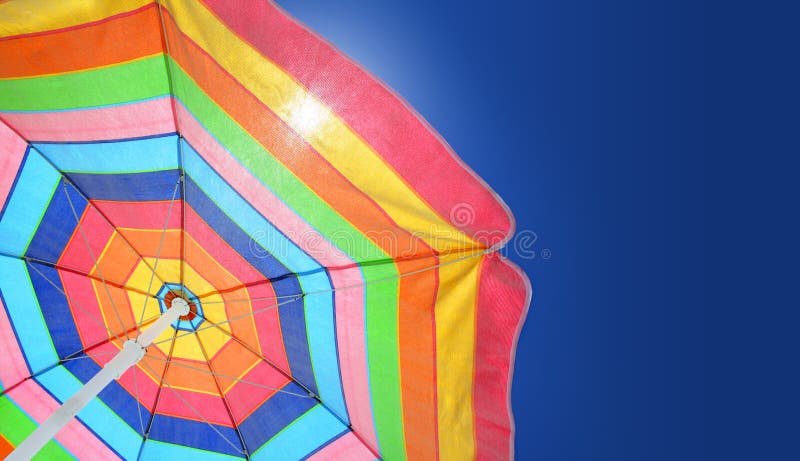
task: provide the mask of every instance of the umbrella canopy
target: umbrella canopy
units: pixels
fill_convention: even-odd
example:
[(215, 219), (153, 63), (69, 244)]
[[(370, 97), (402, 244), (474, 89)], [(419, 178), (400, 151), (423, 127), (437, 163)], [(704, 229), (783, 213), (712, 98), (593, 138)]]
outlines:
[(132, 340), (176, 303), (190, 308), (148, 347), (145, 357), (102, 391), (38, 454), (44, 459), (387, 459), (508, 459), (514, 454), (509, 395), (514, 346), (531, 295), (527, 278), (497, 252), (513, 234), (513, 218), (502, 202), (402, 99), (322, 39), (264, 0), (60, 1), (14, 0), (0, 3), (0, 391), (0, 454), (6, 455)]

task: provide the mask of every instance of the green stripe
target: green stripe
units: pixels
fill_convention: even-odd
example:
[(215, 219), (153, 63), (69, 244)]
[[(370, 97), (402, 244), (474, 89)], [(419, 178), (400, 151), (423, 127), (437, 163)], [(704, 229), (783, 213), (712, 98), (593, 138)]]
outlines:
[(40, 77), (0, 80), (0, 110), (11, 111), (60, 110), (126, 103), (168, 94), (169, 89), (164, 56), (158, 55), (124, 64), (105, 68)]
[[(0, 397), (0, 432), (12, 445), (17, 446), (35, 430), (37, 424), (29, 417), (6, 396)], [(50, 440), (37, 455), (32, 458), (35, 460), (74, 460), (75, 458), (55, 440)]]

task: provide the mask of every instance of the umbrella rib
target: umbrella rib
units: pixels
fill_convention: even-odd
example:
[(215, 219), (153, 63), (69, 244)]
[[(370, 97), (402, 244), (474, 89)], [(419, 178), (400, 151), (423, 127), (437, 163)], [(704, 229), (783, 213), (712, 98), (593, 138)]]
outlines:
[[(301, 299), (306, 295), (301, 295), (296, 296), (290, 300), (281, 302), (267, 307), (234, 317), (227, 319), (216, 324), (217, 325), (221, 325), (229, 323), (249, 317), (259, 313), (264, 312)], [(199, 332), (214, 327), (209, 320), (209, 325), (199, 327), (195, 331)], [(179, 335), (178, 337), (186, 336), (194, 332), (186, 332)], [(163, 340), (152, 343), (157, 345), (165, 342), (168, 340)], [(197, 315), (203, 316), (198, 313)]]
[[(268, 297), (248, 299), (232, 300), (225, 301), (224, 303), (241, 302), (249, 302), (255, 300), (276, 300), (279, 298), (290, 298), (286, 301), (279, 302), (273, 305), (262, 308), (219, 322), (218, 326), (274, 309), (279, 307), (296, 301), (309, 295), (333, 293), (339, 291), (351, 289), (362, 288), (368, 285), (390, 281), (405, 277), (410, 276), (463, 261), (475, 257), (491, 253), (498, 250), (500, 248), (490, 248), (483, 251), (445, 262), (406, 273), (396, 275), (368, 281), (363, 283), (355, 284), (332, 289), (312, 291), (295, 295), (289, 295), (278, 297)], [(196, 331), (201, 331), (215, 326), (210, 324), (196, 329)], [(153, 344), (160, 344), (169, 340), (161, 340)], [(193, 333), (187, 332), (178, 337)], [(216, 303), (218, 302), (206, 302), (206, 304)]]
[[(185, 280), (186, 250), (186, 184), (186, 178), (183, 148), (182, 137), (179, 132), (178, 143), (179, 164), (180, 176), (179, 180), (181, 187), (181, 230), (180, 253), (180, 282), (182, 286)], [(177, 116), (176, 118), (176, 125), (177, 123)]]
[(313, 398), (325, 409), (345, 426), (349, 428), (358, 439), (379, 459), (381, 458), (377, 451), (364, 441), (356, 432), (351, 425), (334, 410), (327, 405), (319, 396), (279, 366), (255, 350), (243, 341), (235, 336), (230, 332), (220, 327), (216, 323), (204, 318), (208, 322), (217, 327), (221, 331), (263, 361), (307, 392), (309, 397)]
[(218, 376), (214, 371), (212, 364), (205, 348), (198, 334), (195, 332), (195, 336), (207, 364), (209, 370), (214, 380), (217, 389), (225, 407), (233, 427), (239, 439), (243, 449), (245, 458), (249, 461), (250, 455), (242, 434), (237, 425), (228, 401), (225, 396), (219, 383)]
[[(401, 278), (410, 276), (442, 267), (496, 251), (498, 249), (488, 249), (482, 251), (470, 254), (462, 257), (409, 272), (367, 281), (366, 282), (329, 289), (305, 292), (303, 296), (331, 293), (346, 290), (360, 288), (373, 284), (396, 280)], [(300, 295), (282, 295), (284, 296), (264, 297), (218, 301), (204, 301), (203, 304), (222, 304), (248, 302), (260, 300), (277, 300), (287, 298), (296, 298)], [(265, 283), (273, 281), (275, 279), (265, 279), (260, 282)], [(257, 310), (245, 315), (253, 315), (263, 310)], [(279, 306), (279, 304), (266, 309), (271, 309)]]
[(278, 365), (258, 352), (252, 347), (234, 335), (223, 328), (218, 324), (204, 317), (203, 317), (205, 321), (209, 323), (211, 326), (215, 327), (235, 341), (243, 347), (277, 371), (282, 374), (285, 378), (289, 379), (302, 388), (311, 397), (318, 399), (315, 393), (311, 391), (308, 387), (300, 382), (288, 372), (284, 370)]
[[(422, 255), (400, 259), (386, 259), (376, 260), (340, 266), (326, 267), (298, 273), (288, 273), (277, 277), (267, 278), (253, 282), (251, 282), (222, 290), (214, 291), (197, 296), (201, 301), (204, 297), (232, 292), (258, 285), (282, 280), (291, 277), (301, 277), (323, 272), (344, 270), (363, 267), (379, 266), (399, 262), (404, 262), (436, 257), (439, 258), (442, 256), (463, 253), (469, 250), (464, 250), (445, 252), (438, 254)], [(437, 264), (407, 273), (375, 280), (360, 284), (324, 291), (328, 292), (345, 289), (361, 287), (373, 283), (401, 278), (430, 270), (450, 264), (462, 261), (466, 259), (499, 251), (500, 247), (494, 247), (471, 253), (456, 259)], [(279, 299), (280, 297), (251, 298), (254, 299)], [(323, 291), (318, 291), (312, 293), (323, 293)], [(226, 301), (224, 302), (241, 302), (240, 301)], [(305, 294), (311, 294), (311, 291)]]
[[(73, 215), (76, 221), (77, 226), (86, 247), (88, 253), (94, 262), (94, 266), (97, 270), (99, 277), (101, 278), (104, 290), (109, 299), (114, 310), (115, 315), (120, 325), (124, 330), (125, 324), (122, 320), (121, 316), (115, 302), (114, 301), (104, 277), (97, 258), (96, 258), (89, 242), (88, 238), (82, 225), (81, 220), (78, 216), (65, 182), (63, 185), (64, 192)], [(130, 336), (128, 335), (126, 330), (125, 338), (130, 339)]]
[[(177, 398), (199, 418), (204, 422), (237, 452), (243, 455), (245, 454), (232, 442), (226, 437), (211, 423), (192, 405), (169, 384), (165, 378), (162, 382), (164, 383)], [(140, 362), (149, 370), (152, 372), (152, 368), (144, 362)]]
[(182, 214), (181, 231), (180, 254), (180, 282), (183, 286), (185, 278), (185, 253), (186, 231), (186, 215), (185, 211), (186, 201), (186, 191), (185, 180), (186, 176), (182, 141), (183, 137), (181, 133), (177, 111), (177, 98), (173, 73), (173, 61), (171, 56), (169, 40), (164, 20), (162, 2), (157, 0), (158, 14), (164, 45), (163, 49), (166, 56), (166, 70), (170, 95), (170, 104), (176, 131), (178, 138), (178, 154), (181, 188), (181, 206)]
[(163, 49), (166, 56), (166, 70), (167, 74), (169, 91), (171, 98), (171, 106), (175, 128), (180, 138), (179, 120), (178, 120), (176, 102), (176, 95), (173, 76), (172, 61), (168, 37), (163, 16), (162, 5), (162, 0), (157, 0), (159, 21), (161, 28), (164, 45)]
[[(149, 293), (152, 287), (152, 285), (163, 246), (167, 230), (171, 216), (174, 203), (180, 181), (180, 178), (178, 183), (176, 183), (168, 209), (166, 220), (162, 229), (158, 248), (156, 254), (153, 267), (148, 285), (147, 292)], [(141, 323), (145, 315), (148, 299), (145, 297), (139, 322)], [(141, 334), (141, 330), (139, 330), (140, 334)]]
[[(51, 280), (46, 276), (37, 268), (30, 261), (26, 261), (28, 266), (33, 269), (36, 273), (44, 279), (64, 296), (71, 303), (73, 303), (77, 306), (93, 321), (112, 335), (114, 334), (111, 329), (85, 308), (76, 300), (72, 299), (61, 287), (59, 287)], [(127, 329), (125, 329), (125, 325), (120, 321), (120, 325), (123, 329), (125, 337), (129, 338)], [(122, 340), (122, 338), (115, 336), (116, 339)]]
[[(309, 395), (305, 394), (300, 394), (288, 391), (282, 389), (243, 379), (228, 375), (207, 370), (178, 362), (173, 362), (172, 366), (178, 366), (200, 372), (227, 379), (241, 383), (250, 385), (268, 390), (301, 398), (313, 398)], [(165, 359), (150, 357), (151, 359), (165, 361)]]
[[(77, 275), (79, 275), (101, 282), (99, 278), (93, 275), (77, 269), (48, 261), (28, 256), (22, 256), (14, 255), (0, 251), (0, 256), (32, 262)], [(117, 288), (123, 289), (157, 299), (157, 297), (139, 289), (115, 282), (107, 280), (108, 284)]]
[[(144, 446), (149, 437), (158, 403), (159, 403), (166, 375), (172, 359), (175, 345), (175, 338), (177, 335), (177, 330), (175, 330), (167, 357), (163, 372), (161, 377), (154, 401), (152, 410), (150, 414), (146, 428), (142, 436), (143, 439), (136, 459), (139, 460), (143, 451)], [(157, 376), (150, 367), (145, 364), (144, 359), (139, 362), (150, 370), (153, 376)]]

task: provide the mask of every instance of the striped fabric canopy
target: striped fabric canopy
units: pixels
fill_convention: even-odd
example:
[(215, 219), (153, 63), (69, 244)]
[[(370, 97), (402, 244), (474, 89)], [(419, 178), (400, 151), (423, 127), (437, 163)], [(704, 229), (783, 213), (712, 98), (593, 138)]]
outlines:
[(507, 459), (513, 456), (513, 426), (508, 397), (515, 344), (531, 293), (526, 276), (497, 252), (513, 233), (513, 218), (502, 202), (398, 96), (319, 37), (264, 0), (63, 1), (13, 0), (0, 3), (0, 455), (6, 455), (118, 352), (181, 296), (190, 303), (190, 311), (157, 339), (143, 360), (113, 382), (38, 454), (43, 459), (109, 459), (422, 460)]

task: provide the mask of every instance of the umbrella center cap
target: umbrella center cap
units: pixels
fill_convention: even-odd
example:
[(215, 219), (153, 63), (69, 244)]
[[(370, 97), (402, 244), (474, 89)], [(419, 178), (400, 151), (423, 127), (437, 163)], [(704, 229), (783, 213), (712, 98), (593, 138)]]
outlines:
[(188, 320), (188, 316), (190, 313), (190, 305), (188, 301), (181, 297), (177, 297), (172, 300), (171, 305), (171, 309), (176, 309), (181, 316), (181, 320)]

